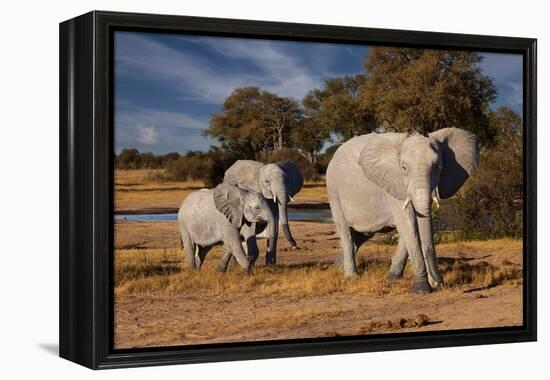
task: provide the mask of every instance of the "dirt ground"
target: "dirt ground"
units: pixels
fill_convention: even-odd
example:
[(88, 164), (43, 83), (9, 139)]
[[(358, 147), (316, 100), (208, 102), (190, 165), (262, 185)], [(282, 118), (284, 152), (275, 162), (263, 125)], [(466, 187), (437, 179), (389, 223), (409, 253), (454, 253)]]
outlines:
[[(225, 274), (216, 272), (217, 259), (222, 251), (218, 247), (210, 252), (199, 274), (187, 269), (184, 264), (184, 253), (180, 247), (176, 222), (138, 222), (120, 221), (115, 223), (115, 348), (125, 348), (320, 337), (377, 333), (411, 332), (490, 327), (517, 326), (522, 324), (522, 242), (517, 240), (500, 240), (438, 244), (436, 248), (445, 283), (443, 287), (426, 296), (408, 293), (411, 277), (407, 269), (404, 280), (389, 282), (385, 278), (395, 246), (387, 244), (380, 238), (361, 247), (357, 258), (360, 274), (358, 279), (346, 280), (331, 264), (341, 248), (333, 225), (309, 222), (291, 222), (291, 227), (300, 247), (293, 250), (282, 238), (279, 242), (278, 267), (270, 268), (263, 266), (264, 254), (260, 257), (252, 275), (243, 274), (235, 265)], [(261, 240), (260, 246), (263, 253), (266, 242)]]

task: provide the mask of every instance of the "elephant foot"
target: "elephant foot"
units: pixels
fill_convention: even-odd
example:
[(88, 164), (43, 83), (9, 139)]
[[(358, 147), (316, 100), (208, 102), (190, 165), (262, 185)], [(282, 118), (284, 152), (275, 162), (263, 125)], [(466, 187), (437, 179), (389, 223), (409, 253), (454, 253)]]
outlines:
[(427, 281), (420, 281), (413, 283), (413, 284), (409, 289), (410, 293), (424, 294), (428, 294), (432, 292), (433, 290)]
[(217, 267), (217, 271), (221, 273), (226, 273), (227, 271), (227, 266), (221, 266), (221, 265)]
[(400, 273), (389, 272), (386, 277), (387, 280), (392, 281), (398, 281), (403, 279), (403, 275)]
[(275, 257), (272, 255), (266, 255), (266, 260), (265, 265), (268, 266), (272, 267), (276, 266), (276, 257)]
[(437, 289), (443, 285), (443, 281), (437, 282), (439, 281), (434, 280), (430, 275), (428, 279), (430, 285), (434, 290)]
[(358, 273), (355, 271), (351, 272), (346, 272), (344, 273), (344, 277), (350, 279), (358, 279), (359, 277)]

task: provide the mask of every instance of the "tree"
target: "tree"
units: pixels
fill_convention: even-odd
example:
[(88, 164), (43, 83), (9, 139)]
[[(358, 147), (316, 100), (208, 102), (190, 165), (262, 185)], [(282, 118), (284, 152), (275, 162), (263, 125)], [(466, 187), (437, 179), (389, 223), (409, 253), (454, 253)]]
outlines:
[(495, 99), (496, 91), (491, 79), (483, 75), (479, 64), (483, 58), (474, 52), (399, 48), (373, 47), (365, 60), (366, 78), (361, 87), (361, 95), (366, 107), (374, 110), (378, 125), (389, 131), (405, 131), (425, 134), (446, 127), (459, 127), (475, 133), (483, 145), (491, 143), (495, 136), (488, 119), (490, 103)]
[(134, 148), (126, 148), (121, 151), (119, 155), (116, 156), (115, 167), (118, 169), (136, 169), (140, 167), (140, 154), (138, 150)]
[(306, 95), (303, 101), (305, 116), (311, 121), (311, 125), (316, 125), (319, 130), (318, 134), (327, 138), (331, 135), (343, 140), (347, 140), (355, 136), (368, 133), (374, 131), (376, 127), (375, 119), (373, 113), (362, 100), (360, 96), (360, 89), (365, 80), (364, 75), (357, 75), (328, 79), (325, 81), (322, 89), (315, 89)]
[(289, 145), (289, 138), (291, 130), (300, 124), (303, 115), (302, 110), (299, 105), (294, 99), (281, 97), (263, 90), (260, 97), (260, 112), (261, 128), (270, 136), (273, 143), (273, 150), (279, 150)]
[(325, 142), (329, 137), (327, 130), (319, 126), (314, 119), (304, 119), (298, 128), (294, 129), (291, 134), (291, 145), (296, 148), (299, 153), (312, 165), (316, 164), (321, 150), (323, 147)]
[(492, 128), (498, 132), (491, 148), (482, 150), (479, 165), (465, 185), (457, 195), (455, 201), (451, 203), (452, 213), (458, 227), (467, 238), (496, 238), (505, 236), (514, 237), (521, 237), (523, 230), (523, 175), (523, 146), (522, 142), (523, 132), (521, 117), (509, 108), (503, 107), (495, 111), (490, 112), (488, 119)]
[(221, 143), (223, 149), (243, 158), (255, 159), (260, 153), (283, 148), (290, 144), (290, 132), (301, 121), (302, 111), (298, 103), (294, 99), (281, 97), (255, 87), (247, 87), (235, 90), (224, 102), (221, 112), (212, 116), (209, 128), (205, 131), (205, 135), (215, 138)]
[(222, 106), (222, 111), (212, 115), (209, 127), (205, 130), (204, 135), (215, 138), (220, 142), (223, 149), (233, 153), (245, 159), (255, 159), (257, 154), (266, 149), (266, 140), (264, 131), (262, 131), (259, 119), (261, 106), (259, 105), (261, 93), (259, 89), (255, 87), (247, 87), (234, 90), (231, 95), (226, 98)]

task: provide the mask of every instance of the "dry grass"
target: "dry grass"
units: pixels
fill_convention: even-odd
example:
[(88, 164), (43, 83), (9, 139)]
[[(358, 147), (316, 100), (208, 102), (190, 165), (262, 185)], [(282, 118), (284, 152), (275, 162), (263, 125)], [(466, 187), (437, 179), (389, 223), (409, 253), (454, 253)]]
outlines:
[(153, 170), (144, 169), (142, 170), (115, 170), (115, 212), (127, 211), (152, 210), (173, 209), (177, 209), (183, 200), (190, 192), (204, 187), (203, 181), (174, 181), (166, 182), (154, 180), (152, 174)]
[[(153, 210), (164, 211), (178, 209), (181, 203), (190, 192), (204, 187), (203, 181), (160, 181), (156, 180), (154, 174), (159, 170), (143, 169), (141, 170), (115, 170), (115, 211), (120, 212), (155, 211)], [(295, 197), (295, 201), (301, 203), (324, 203), (328, 202), (328, 198), (324, 182), (307, 182), (299, 194)]]
[[(361, 276), (357, 279), (345, 279), (334, 267), (332, 260), (338, 250), (327, 249), (325, 259), (314, 261), (281, 265), (275, 268), (271, 268), (260, 265), (256, 266), (252, 275), (246, 275), (236, 268), (231, 268), (226, 274), (216, 271), (217, 259), (221, 254), (219, 246), (210, 253), (201, 271), (197, 272), (187, 269), (183, 262), (183, 251), (176, 249), (160, 249), (116, 250), (115, 285), (117, 295), (145, 295), (166, 298), (182, 292), (204, 292), (213, 297), (221, 297), (230, 294), (238, 295), (253, 294), (257, 296), (283, 295), (291, 299), (334, 294), (371, 294), (382, 295), (407, 293), (412, 276), (407, 268), (403, 281), (391, 282), (385, 279), (390, 263), (390, 257), (377, 257), (369, 258), (369, 251), (378, 252), (387, 250), (386, 246), (375, 244), (366, 246), (358, 260), (358, 269)], [(453, 251), (458, 252), (458, 257), (440, 257), (440, 265), (445, 281), (442, 291), (485, 289), (504, 284), (519, 285), (522, 281), (522, 273), (521, 266), (505, 260), (500, 264), (460, 257), (460, 250), (485, 249), (504, 249), (508, 246), (517, 251), (518, 241), (496, 240), (475, 242), (443, 244), (438, 247), (438, 252)]]

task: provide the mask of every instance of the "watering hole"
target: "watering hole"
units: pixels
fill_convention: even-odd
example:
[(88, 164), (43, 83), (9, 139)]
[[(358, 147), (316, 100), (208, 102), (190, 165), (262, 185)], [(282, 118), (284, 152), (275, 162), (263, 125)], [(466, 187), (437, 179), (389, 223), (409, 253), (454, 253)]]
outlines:
[[(310, 221), (324, 223), (332, 223), (332, 216), (329, 209), (288, 209), (288, 219), (291, 221), (303, 221), (305, 222)], [(159, 221), (177, 221), (177, 213), (157, 213), (155, 214), (115, 214), (114, 219), (118, 221), (121, 220), (146, 222)]]

